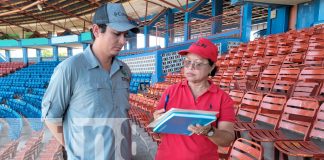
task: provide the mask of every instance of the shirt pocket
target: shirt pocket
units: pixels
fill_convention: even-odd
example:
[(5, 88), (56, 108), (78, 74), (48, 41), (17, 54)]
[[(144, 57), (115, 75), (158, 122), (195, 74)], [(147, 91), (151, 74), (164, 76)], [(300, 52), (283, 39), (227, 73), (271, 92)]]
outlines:
[(80, 85), (80, 86), (76, 92), (74, 94), (73, 105), (73, 113), (75, 117), (83, 117), (87, 118), (100, 117), (100, 115), (106, 112), (108, 111), (103, 112), (107, 107), (104, 106), (105, 102), (107, 102), (107, 94), (111, 94), (108, 91), (110, 87), (106, 85), (99, 82), (85, 82), (81, 84)]
[(117, 106), (123, 114), (128, 111), (129, 107), (130, 109), (129, 100), (129, 83), (125, 81), (122, 81), (117, 84), (116, 84), (114, 93), (114, 97), (117, 103), (116, 104)]

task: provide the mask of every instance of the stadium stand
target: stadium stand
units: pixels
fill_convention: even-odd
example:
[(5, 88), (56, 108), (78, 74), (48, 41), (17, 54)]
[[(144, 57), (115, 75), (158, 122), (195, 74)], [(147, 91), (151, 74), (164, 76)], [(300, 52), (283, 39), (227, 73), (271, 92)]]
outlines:
[(0, 63), (0, 77), (4, 76), (11, 73), (15, 72), (15, 71), (20, 69), (26, 66), (23, 62), (4, 62)]
[[(235, 124), (235, 129), (237, 138), (241, 137), (241, 132), (247, 132), (250, 138), (256, 142), (274, 142), (276, 150), (276, 159), (278, 159), (279, 152), (287, 156), (316, 157), (322, 156), (323, 152), (323, 137), (321, 136), (322, 121), (319, 117), (323, 111), (322, 106), (319, 110), (319, 104), (323, 102), (324, 90), (324, 76), (323, 59), (319, 58), (312, 58), (319, 61), (311, 62), (311, 55), (317, 57), (324, 57), (323, 48), (318, 46), (323, 40), (323, 30), (324, 24), (319, 26), (298, 31), (291, 31), (281, 34), (269, 36), (262, 39), (258, 39), (249, 43), (230, 50), (228, 55), (224, 56), (219, 56), (219, 60), (217, 64), (219, 68), (218, 73), (210, 79), (221, 88), (227, 91), (234, 101), (237, 115), (237, 121)], [(131, 94), (130, 98), (131, 108), (129, 112), (130, 118), (141, 127), (151, 136), (153, 141), (160, 143), (160, 135), (153, 132), (145, 126), (150, 122), (156, 104), (164, 90), (170, 85), (183, 80), (183, 76), (180, 72), (174, 73), (169, 72), (165, 77), (165, 81), (157, 83), (150, 87), (146, 93), (138, 94)], [(237, 159), (243, 159), (244, 151), (249, 150), (247, 146), (240, 144), (236, 144), (242, 148), (237, 148), (239, 152), (233, 150), (233, 146), (237, 143), (251, 142), (239, 138), (231, 148), (224, 148), (219, 150), (227, 152), (223, 157), (242, 156)], [(253, 142), (251, 143), (253, 154), (258, 160), (263, 158), (263, 150), (261, 145)], [(230, 61), (234, 59), (240, 59), (242, 65), (230, 65)], [(316, 144), (309, 141), (310, 137), (316, 140)], [(267, 60), (256, 60), (261, 57)], [(294, 141), (299, 138), (301, 141)], [(296, 145), (301, 147), (296, 149)], [(315, 120), (316, 114), (318, 118)]]
[[(180, 82), (185, 79), (182, 70), (184, 58), (176, 53), (186, 48), (199, 37), (205, 37), (217, 44), (221, 53), (216, 64), (218, 71), (210, 80), (230, 95), (234, 102), (236, 121), (234, 127), (236, 139), (229, 147), (218, 147), (221, 159), (258, 160), (302, 158), (309, 159), (324, 159), (324, 59), (324, 46), (323, 1), (319, 0), (302, 1), (298, 4), (292, 4), (292, 1), (286, 1), (287, 5), (272, 4), (265, 1), (258, 3), (254, 0), (248, 2), (241, 0), (221, 0), (221, 6), (214, 8), (219, 4), (214, 0), (207, 0), (191, 1), (192, 5), (187, 5), (187, 9), (182, 11), (183, 7), (168, 8), (171, 4), (164, 6), (162, 0), (157, 4), (152, 0), (146, 2), (151, 5), (162, 6), (163, 11), (159, 13), (152, 7), (146, 7), (155, 12), (145, 13), (145, 18), (137, 14), (135, 9), (129, 4), (134, 11), (130, 17), (144, 19), (141, 23), (145, 37), (144, 48), (136, 49), (137, 40), (129, 38), (129, 42), (125, 47), (130, 49), (121, 51), (118, 58), (127, 64), (132, 72), (129, 89), (131, 93), (129, 100), (131, 106), (128, 113), (133, 123), (139, 126), (156, 145), (160, 144), (162, 135), (154, 132), (147, 125), (153, 120), (153, 113), (162, 94), (170, 85)], [(0, 14), (1, 27), (0, 49), (6, 52), (0, 55), (0, 133), (10, 142), (0, 143), (0, 159), (21, 159), (62, 160), (64, 148), (52, 137), (44, 141), (46, 129), (40, 119), (41, 115), (41, 102), (54, 69), (67, 56), (59, 57), (58, 47), (67, 47), (68, 50), (77, 46), (86, 47), (92, 40), (89, 32), (80, 33), (78, 29), (79, 35), (71, 35), (43, 38), (39, 38), (21, 39), (6, 39), (7, 27), (14, 31), (21, 30), (28, 32), (24, 26), (37, 26), (33, 34), (37, 33), (42, 36), (37, 30), (38, 23), (44, 30), (51, 27), (43, 27), (43, 19), (36, 19), (36, 25), (20, 24), (19, 16), (30, 22), (35, 20), (34, 11), (7, 10), (13, 2), (0, 2), (1, 9)], [(48, 2), (40, 0), (34, 3), (63, 13), (54, 14), (50, 11), (46, 10), (56, 22), (60, 22), (66, 13), (70, 18), (73, 14), (57, 8)], [(66, 0), (63, 9), (71, 3), (73, 7), (82, 4), (87, 12), (107, 1), (99, 1), (86, 3)], [(255, 30), (260, 27), (268, 32), (266, 36), (249, 41), (250, 29)], [(165, 48), (156, 43), (154, 47), (148, 43), (152, 35), (164, 38)], [(23, 48), (23, 58), (10, 58), (11, 47), (15, 48)], [(47, 45), (53, 48), (53, 57), (42, 57), (40, 50)], [(31, 58), (27, 56), (28, 49), (36, 49), (37, 58)], [(3, 11), (22, 13), (26, 16), (7, 15)], [(247, 18), (245, 13), (252, 3), (251, 17)], [(31, 132), (31, 137), (26, 138), (23, 132)], [(61, 26), (52, 20), (55, 30)], [(32, 7), (36, 14), (45, 13)], [(92, 19), (89, 15), (76, 16), (80, 19), (84, 17)], [(221, 8), (222, 15), (211, 15), (216, 13)], [(67, 29), (58, 35), (68, 31), (72, 34), (74, 30)], [(85, 32), (87, 20), (82, 23)], [(29, 17), (25, 12), (29, 12), (34, 16)], [(72, 51), (68, 51), (68, 56), (72, 56)], [(283, 3), (283, 0), (279, 0), (275, 3)], [(238, 33), (229, 34), (232, 30)], [(286, 23), (279, 25), (277, 21)], [(5, 30), (2, 25), (8, 25)], [(20, 2), (28, 4), (26, 0)], [(134, 7), (141, 7), (137, 3)], [(296, 24), (289, 24), (294, 20)], [(65, 8), (68, 12), (71, 8)]]

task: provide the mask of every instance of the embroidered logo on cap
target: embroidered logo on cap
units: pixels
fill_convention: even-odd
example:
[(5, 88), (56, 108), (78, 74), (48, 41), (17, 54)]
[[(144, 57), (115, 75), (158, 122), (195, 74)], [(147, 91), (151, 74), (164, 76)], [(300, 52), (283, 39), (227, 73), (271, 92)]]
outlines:
[(114, 12), (114, 16), (126, 16), (126, 14), (122, 12)]
[(200, 47), (207, 48), (207, 45), (203, 43), (200, 43), (199, 41), (194, 43), (193, 44)]

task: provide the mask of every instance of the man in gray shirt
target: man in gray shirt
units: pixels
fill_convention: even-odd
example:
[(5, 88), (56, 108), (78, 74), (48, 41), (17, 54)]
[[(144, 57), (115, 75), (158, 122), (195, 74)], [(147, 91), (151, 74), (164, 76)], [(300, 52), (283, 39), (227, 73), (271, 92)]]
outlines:
[(102, 160), (115, 159), (131, 159), (131, 134), (130, 125), (127, 118), (129, 106), (129, 85), (131, 74), (129, 67), (124, 63), (116, 58), (117, 55), (124, 45), (129, 31), (136, 33), (140, 32), (135, 25), (131, 24), (122, 5), (117, 3), (109, 3), (102, 6), (97, 9), (93, 18), (92, 33), (94, 40), (93, 44), (88, 46), (83, 53), (67, 59), (59, 64), (56, 68), (50, 82), (43, 99), (42, 106), (42, 117), (50, 131), (61, 144), (65, 146), (69, 160), (90, 159), (98, 159)]

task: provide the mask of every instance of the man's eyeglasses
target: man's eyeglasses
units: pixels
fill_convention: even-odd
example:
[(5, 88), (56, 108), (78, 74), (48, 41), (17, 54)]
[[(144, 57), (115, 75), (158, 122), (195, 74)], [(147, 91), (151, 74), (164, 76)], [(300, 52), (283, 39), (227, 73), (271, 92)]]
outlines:
[(189, 68), (190, 66), (194, 69), (199, 70), (200, 69), (205, 65), (209, 65), (209, 63), (205, 63), (192, 61), (188, 60), (184, 60), (183, 63), (185, 68)]

